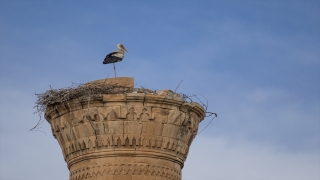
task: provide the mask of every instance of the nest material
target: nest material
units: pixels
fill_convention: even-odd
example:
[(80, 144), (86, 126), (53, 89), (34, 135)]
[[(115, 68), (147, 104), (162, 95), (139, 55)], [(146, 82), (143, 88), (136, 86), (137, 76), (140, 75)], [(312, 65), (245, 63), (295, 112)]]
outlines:
[[(154, 94), (165, 95), (169, 95), (171, 96), (180, 97), (180, 94), (173, 92), (170, 90), (165, 90), (157, 91), (144, 88), (143, 87), (139, 88), (134, 88), (123, 85), (111, 84), (99, 84), (91, 83), (89, 84), (82, 84), (65, 88), (57, 89), (51, 89), (41, 94), (36, 94), (37, 100), (35, 104), (36, 111), (34, 113), (39, 115), (45, 112), (48, 107), (52, 107), (56, 106), (60, 104), (66, 103), (70, 100), (75, 99), (81, 100), (79, 101), (85, 100), (89, 97), (100, 97), (104, 94), (118, 94), (133, 93), (131, 92), (138, 93)], [(182, 96), (182, 97), (186, 102), (186, 97)]]
[[(36, 94), (37, 98), (35, 109), (36, 108), (35, 114), (36, 113), (42, 114), (48, 107), (52, 107), (66, 102), (72, 99), (77, 99), (81, 100), (85, 99), (89, 97), (98, 97), (103, 95), (101, 94), (118, 94), (129, 93), (133, 91), (133, 88), (130, 87), (113, 84), (82, 84), (74, 86), (65, 88), (57, 89), (51, 89), (41, 94)], [(146, 90), (149, 91), (151, 90)]]

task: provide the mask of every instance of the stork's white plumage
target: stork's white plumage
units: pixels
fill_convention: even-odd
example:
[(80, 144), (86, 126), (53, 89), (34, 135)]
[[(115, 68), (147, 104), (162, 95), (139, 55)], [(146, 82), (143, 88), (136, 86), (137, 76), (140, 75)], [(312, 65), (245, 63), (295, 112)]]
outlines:
[(103, 62), (103, 64), (108, 64), (112, 63), (114, 64), (114, 68), (115, 78), (116, 76), (116, 70), (114, 62), (115, 63), (121, 61), (124, 57), (125, 50), (127, 52), (128, 52), (125, 47), (121, 44), (117, 44), (118, 50), (115, 51), (110, 53), (107, 55), (106, 56)]
[(118, 44), (118, 46), (117, 44), (118, 50), (115, 51), (110, 53), (107, 55), (106, 56), (103, 62), (103, 64), (115, 63), (121, 61), (124, 57), (125, 50), (127, 52), (128, 52), (122, 44)]

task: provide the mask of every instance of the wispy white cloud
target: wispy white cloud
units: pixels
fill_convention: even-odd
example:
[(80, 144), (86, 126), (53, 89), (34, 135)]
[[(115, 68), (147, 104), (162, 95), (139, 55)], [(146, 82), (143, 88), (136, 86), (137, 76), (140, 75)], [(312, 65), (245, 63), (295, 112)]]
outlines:
[(211, 138), (202, 136), (198, 136), (195, 141), (194, 141), (183, 171), (183, 179), (188, 180), (192, 180), (196, 179), (201, 180), (210, 180), (214, 179), (221, 180), (303, 180), (316, 180), (320, 178), (320, 153), (292, 153), (288, 152), (280, 146), (274, 146), (269, 144), (249, 142), (243, 139), (230, 142), (222, 137)]

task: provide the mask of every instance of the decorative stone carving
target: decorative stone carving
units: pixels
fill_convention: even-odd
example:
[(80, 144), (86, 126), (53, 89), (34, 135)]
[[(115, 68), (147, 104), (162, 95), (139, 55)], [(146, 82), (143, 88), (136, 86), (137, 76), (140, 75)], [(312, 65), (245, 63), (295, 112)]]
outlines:
[(162, 177), (166, 179), (175, 180), (179, 180), (181, 175), (179, 170), (176, 169), (171, 167), (163, 166), (155, 164), (148, 164), (148, 165), (141, 163), (134, 163), (130, 164), (126, 163), (119, 163), (117, 164), (105, 164), (89, 166), (83, 167), (70, 172), (70, 180), (81, 180), (94, 179), (98, 178), (102, 176), (109, 176), (113, 177), (116, 176), (121, 177), (121, 175), (126, 175), (139, 177), (149, 176), (158, 177)]
[[(122, 179), (126, 180), (143, 179), (164, 179), (181, 180), (181, 170), (187, 157), (190, 145), (198, 130), (198, 124), (203, 120), (205, 113), (203, 107), (196, 103), (187, 103), (176, 94), (169, 90), (165, 90), (152, 94), (141, 93), (113, 94), (102, 95), (101, 97), (91, 97), (89, 102), (84, 104), (72, 100), (68, 102), (69, 106), (62, 104), (55, 107), (48, 108), (45, 116), (48, 122), (51, 124), (53, 136), (57, 139), (62, 149), (62, 152), (70, 170), (70, 180), (74, 180), (83, 179), (87, 180), (100, 179)], [(100, 83), (100, 81), (94, 81), (94, 83)], [(91, 106), (90, 101), (95, 105)], [(121, 84), (121, 79), (117, 82)]]

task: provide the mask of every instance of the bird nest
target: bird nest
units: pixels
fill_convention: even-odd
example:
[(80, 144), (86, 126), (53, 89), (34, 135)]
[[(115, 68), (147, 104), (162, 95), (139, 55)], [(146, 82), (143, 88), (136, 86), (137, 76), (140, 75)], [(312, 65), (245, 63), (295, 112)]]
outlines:
[[(89, 97), (101, 97), (103, 93), (104, 94), (119, 94), (130, 93), (134, 91), (134, 88), (126, 86), (114, 84), (82, 84), (78, 85), (73, 85), (70, 87), (58, 89), (51, 89), (41, 94), (36, 94), (37, 98), (36, 105), (35, 104), (36, 111), (33, 113), (41, 114), (45, 112), (47, 108), (56, 106), (60, 104), (66, 103), (70, 100), (74, 99), (78, 99), (80, 101), (85, 100)], [(146, 93), (155, 92), (153, 91), (148, 89), (140, 88), (139, 87), (139, 91), (142, 91)]]
[(68, 104), (68, 100), (69, 101), (73, 99), (77, 99), (80, 101), (85, 101), (90, 98), (102, 97), (103, 94), (121, 94), (132, 93), (132, 92), (149, 94), (168, 95), (176, 97), (180, 97), (182, 99), (187, 102), (193, 102), (192, 97), (194, 97), (199, 100), (198, 103), (202, 105), (205, 109), (207, 115), (206, 117), (213, 115), (217, 116), (217, 113), (207, 112), (208, 102), (204, 103), (199, 99), (196, 95), (188, 96), (182, 93), (177, 93), (170, 90), (153, 90), (147, 89), (143, 87), (139, 88), (135, 88), (117, 84), (75, 84), (73, 83), (71, 87), (64, 88), (58, 89), (52, 89), (50, 85), (50, 89), (41, 94), (34, 94), (37, 96), (37, 100), (35, 103), (35, 110), (34, 114), (38, 114), (40, 118), (36, 126), (29, 130), (32, 131), (41, 131), (39, 126), (43, 123), (42, 116), (43, 112), (44, 114), (47, 108), (56, 107), (60, 104)]

